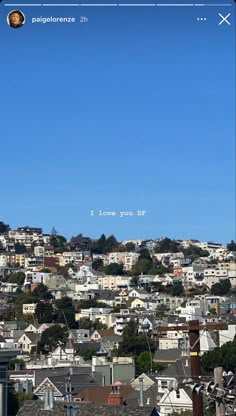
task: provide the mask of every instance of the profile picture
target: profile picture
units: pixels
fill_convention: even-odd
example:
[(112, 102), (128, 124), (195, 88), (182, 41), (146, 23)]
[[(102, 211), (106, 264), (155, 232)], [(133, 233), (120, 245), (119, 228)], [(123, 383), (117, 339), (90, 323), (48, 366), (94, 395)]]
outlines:
[(23, 13), (21, 11), (17, 10), (13, 10), (8, 14), (7, 19), (8, 24), (13, 28), (19, 28), (23, 26), (25, 22), (25, 17)]

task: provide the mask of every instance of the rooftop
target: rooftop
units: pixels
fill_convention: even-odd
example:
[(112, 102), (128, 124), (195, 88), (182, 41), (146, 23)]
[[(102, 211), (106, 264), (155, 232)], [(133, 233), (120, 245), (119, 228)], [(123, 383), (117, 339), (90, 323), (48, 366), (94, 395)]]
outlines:
[[(79, 403), (77, 405), (79, 409), (78, 416), (91, 416), (92, 414), (98, 416), (158, 416), (157, 410), (149, 406), (148, 407), (130, 408), (126, 406), (106, 405), (101, 405), (89, 403)], [(35, 416), (51, 416), (53, 413), (53, 416), (65, 416), (65, 411), (64, 406), (69, 404), (65, 402), (56, 402), (53, 410), (43, 410), (43, 402), (38, 400), (39, 401), (26, 401), (17, 414), (17, 416), (32, 416), (32, 414)]]

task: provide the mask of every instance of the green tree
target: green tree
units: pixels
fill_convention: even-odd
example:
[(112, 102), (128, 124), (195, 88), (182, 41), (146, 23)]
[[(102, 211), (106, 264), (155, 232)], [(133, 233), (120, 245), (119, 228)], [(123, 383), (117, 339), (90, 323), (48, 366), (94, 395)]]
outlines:
[(102, 271), (103, 269), (104, 263), (103, 265), (103, 260), (101, 258), (97, 258), (99, 259), (94, 260), (92, 264), (92, 269), (96, 271)]
[(139, 255), (139, 260), (144, 259), (151, 261), (152, 261), (152, 259), (150, 255), (150, 253), (148, 249), (143, 248), (143, 249), (140, 250)]
[(14, 273), (15, 272), (11, 273), (7, 276), (7, 281), (10, 283), (15, 283), (21, 286), (22, 285), (23, 285), (25, 278), (25, 273), (23, 272), (16, 272)]
[(200, 247), (193, 245), (191, 245), (187, 248), (182, 250), (186, 258), (187, 257), (188, 257), (194, 260), (199, 257), (207, 257), (211, 254), (206, 250), (204, 250)]
[(155, 352), (155, 344), (154, 342), (150, 337), (147, 342), (147, 339), (145, 335), (138, 335), (137, 332), (137, 326), (135, 322), (134, 321), (130, 321), (126, 327), (124, 328), (122, 341), (119, 345), (118, 352), (118, 354), (123, 355), (133, 355), (136, 357), (142, 352), (148, 351), (149, 347), (150, 347), (151, 352)]
[(93, 356), (95, 355), (96, 351), (96, 349), (92, 347), (90, 348), (83, 348), (83, 345), (80, 350), (79, 355), (86, 361), (91, 361)]
[(66, 238), (64, 236), (58, 235), (51, 235), (50, 240), (50, 246), (51, 244), (54, 248), (55, 249), (57, 248), (64, 249), (67, 242)]
[(172, 240), (166, 237), (158, 242), (155, 248), (155, 252), (158, 253), (175, 253), (180, 251), (180, 243), (174, 240)]
[(230, 251), (236, 251), (236, 242), (233, 240), (231, 240), (231, 242), (227, 244), (227, 249)]
[(124, 275), (124, 266), (125, 265), (116, 263), (112, 263), (104, 267), (104, 272), (108, 275)]
[(219, 367), (219, 366), (223, 367), (226, 371), (231, 371), (235, 372), (236, 370), (236, 338), (234, 338), (234, 340), (226, 343), (221, 346), (216, 348), (212, 351), (206, 352), (202, 357), (202, 366), (205, 372), (210, 373), (212, 373), (215, 367)]
[(175, 296), (181, 296), (184, 292), (184, 288), (181, 281), (176, 281), (178, 282), (174, 282), (172, 286), (172, 295)]
[(51, 303), (43, 302), (39, 302), (36, 307), (35, 314), (37, 320), (39, 324), (46, 323), (52, 323), (54, 319), (54, 313), (53, 308)]
[(10, 232), (10, 227), (9, 225), (4, 223), (5, 222), (0, 221), (0, 234), (3, 234), (8, 232), (9, 230)]
[(66, 323), (70, 329), (77, 328), (77, 323), (75, 320), (75, 307), (74, 307), (72, 299), (66, 296), (61, 299), (57, 300), (56, 300), (55, 304), (56, 308), (56, 321)]
[(36, 301), (43, 300), (49, 300), (53, 297), (47, 286), (43, 285), (45, 284), (40, 283), (32, 292), (33, 299), (34, 297)]
[(15, 244), (15, 253), (18, 254), (25, 254), (27, 250), (26, 251), (26, 246), (24, 244), (16, 243)]
[(16, 358), (11, 360), (10, 360), (8, 365), (8, 369), (9, 371), (11, 370), (15, 370), (15, 366), (18, 365), (19, 365), (21, 370), (25, 369), (25, 363), (23, 359), (20, 359)]
[(59, 345), (65, 345), (68, 335), (67, 328), (55, 324), (55, 325), (50, 327), (43, 332), (42, 335), (41, 339), (38, 344), (38, 351), (42, 352), (45, 354), (49, 353), (47, 352), (52, 352)]
[(135, 365), (136, 375), (137, 376), (143, 373), (149, 372), (152, 368), (152, 371), (159, 371), (165, 368), (165, 366), (161, 364), (153, 362), (153, 354), (151, 354), (151, 356), (149, 351), (145, 351), (143, 352), (142, 352), (137, 356)]
[(231, 287), (231, 283), (229, 279), (225, 279), (219, 282), (220, 283), (215, 283), (211, 288), (211, 293), (214, 295), (219, 296), (223, 296), (229, 294)]
[(138, 260), (131, 270), (130, 273), (131, 275), (136, 276), (137, 276), (143, 273), (144, 274), (148, 274), (149, 270), (153, 268), (153, 264), (152, 260), (146, 259), (143, 258), (143, 259)]
[(126, 251), (130, 253), (130, 252), (134, 252), (136, 248), (134, 243), (130, 242), (131, 243), (121, 244), (120, 245), (118, 251), (124, 252)]
[(86, 329), (90, 330), (92, 329), (96, 330), (107, 329), (107, 325), (100, 322), (99, 319), (97, 319), (94, 321), (92, 321), (87, 318), (81, 318), (79, 322), (79, 328), (82, 329)]
[(159, 265), (156, 269), (156, 274), (160, 275), (161, 276), (162, 276), (168, 272), (168, 268), (161, 264), (162, 265)]

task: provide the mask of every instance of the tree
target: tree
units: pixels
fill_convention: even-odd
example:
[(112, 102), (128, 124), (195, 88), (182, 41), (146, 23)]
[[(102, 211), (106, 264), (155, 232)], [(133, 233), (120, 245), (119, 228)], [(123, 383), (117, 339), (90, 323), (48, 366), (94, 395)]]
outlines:
[(54, 226), (53, 226), (51, 231), (51, 235), (54, 236), (56, 236), (58, 233)]
[(10, 232), (10, 227), (9, 225), (4, 223), (5, 222), (0, 221), (0, 234), (3, 234), (8, 232), (9, 230)]
[(10, 360), (8, 365), (8, 369), (9, 371), (11, 370), (15, 370), (15, 366), (17, 365), (19, 366), (21, 370), (25, 369), (25, 361), (22, 359), (15, 358), (15, 359)]
[(202, 248), (195, 245), (190, 245), (188, 248), (184, 249), (183, 248), (183, 252), (186, 258), (187, 256), (193, 260), (194, 260), (199, 257), (207, 257), (211, 254), (206, 250), (203, 250)]
[(172, 240), (166, 237), (158, 242), (155, 248), (155, 252), (158, 253), (175, 253), (180, 251), (180, 243), (174, 240)]
[(153, 264), (152, 260), (146, 259), (143, 258), (143, 259), (138, 260), (131, 270), (130, 273), (132, 275), (137, 276), (141, 274), (148, 274), (149, 270), (153, 268)]
[(162, 265), (159, 265), (156, 269), (156, 274), (160, 275), (161, 276), (162, 276), (166, 273), (168, 272), (168, 268), (161, 264)]
[(227, 244), (227, 249), (230, 251), (236, 251), (236, 242), (233, 240), (231, 240), (231, 242)]
[(126, 327), (124, 328), (123, 335), (123, 339), (119, 345), (118, 352), (118, 354), (125, 355), (127, 354), (130, 355), (138, 356), (141, 352), (145, 352), (146, 351), (150, 348), (151, 352), (155, 352), (155, 344), (153, 340), (151, 339), (147, 340), (146, 336), (137, 334), (137, 326), (135, 322), (134, 321), (130, 321)]
[(231, 283), (229, 279), (225, 279), (219, 282), (220, 283), (215, 283), (211, 288), (211, 293), (214, 295), (218, 296), (222, 296), (227, 295), (230, 291), (231, 287)]
[(85, 329), (92, 330), (90, 329), (96, 330), (107, 329), (107, 325), (100, 322), (99, 319), (97, 319), (94, 321), (92, 321), (87, 318), (81, 318), (79, 322), (79, 328), (81, 329)]
[(136, 371), (136, 376), (140, 375), (140, 374), (148, 372), (152, 369), (154, 371), (159, 371), (165, 368), (165, 366), (161, 364), (153, 362), (153, 355), (148, 351), (144, 351), (139, 354), (136, 359), (135, 369)]
[(27, 250), (26, 251), (26, 246), (24, 244), (16, 243), (15, 244), (15, 253), (18, 254), (25, 254)]
[(86, 361), (91, 361), (93, 356), (95, 355), (96, 351), (96, 349), (92, 347), (88, 348), (83, 348), (83, 346), (80, 350), (79, 355)]
[(144, 259), (152, 261), (149, 250), (144, 248), (140, 250), (139, 255), (139, 260)]
[(112, 251), (119, 250), (119, 244), (114, 236), (112, 235), (107, 238), (106, 237), (103, 233), (99, 239), (92, 242), (91, 247), (92, 253), (99, 254), (105, 254)]
[(184, 289), (181, 281), (177, 281), (176, 283), (175, 281), (172, 287), (172, 295), (175, 296), (180, 296), (184, 293)]
[(66, 341), (68, 335), (66, 327), (62, 327), (59, 325), (54, 324), (56, 325), (50, 327), (43, 332), (42, 335), (41, 339), (38, 344), (38, 351), (41, 351), (45, 354), (49, 353), (47, 352), (52, 352), (57, 346), (61, 344), (63, 345), (67, 342)]
[(130, 252), (134, 252), (136, 248), (135, 244), (131, 242), (126, 243), (128, 244), (122, 245), (120, 246), (124, 249), (122, 250), (120, 251)]
[(125, 265), (116, 263), (112, 263), (104, 267), (104, 272), (108, 275), (113, 275), (115, 276), (120, 275), (124, 275), (124, 266)]
[(16, 272), (14, 273), (10, 273), (7, 277), (7, 281), (10, 283), (15, 283), (21, 286), (23, 285), (25, 278), (25, 273), (23, 272)]
[(60, 299), (55, 302), (56, 310), (56, 321), (59, 322), (65, 322), (67, 326), (71, 329), (77, 328), (77, 323), (75, 320), (75, 308), (73, 304), (72, 299), (66, 296), (61, 299)]
[(58, 235), (51, 235), (50, 240), (50, 246), (51, 244), (54, 248), (54, 249), (58, 248), (56, 249), (64, 249), (67, 242), (66, 238), (64, 236)]
[(53, 298), (53, 297), (47, 286), (45, 286), (45, 285), (41, 283), (33, 290), (32, 295), (34, 299), (35, 297), (36, 301), (43, 300), (49, 300)]
[(92, 269), (96, 271), (102, 271), (103, 269), (104, 263), (103, 265), (103, 260), (101, 258), (97, 258), (99, 259), (94, 260), (92, 264)]
[(39, 302), (36, 307), (35, 314), (37, 320), (39, 324), (45, 323), (52, 323), (54, 319), (53, 307), (52, 306), (50, 303), (40, 302)]
[(227, 371), (231, 371), (235, 372), (236, 370), (236, 336), (233, 341), (228, 342), (224, 344), (220, 347), (215, 348), (213, 351), (206, 352), (202, 357), (202, 366), (205, 372), (210, 373), (212, 373), (214, 368), (219, 366), (224, 368)]

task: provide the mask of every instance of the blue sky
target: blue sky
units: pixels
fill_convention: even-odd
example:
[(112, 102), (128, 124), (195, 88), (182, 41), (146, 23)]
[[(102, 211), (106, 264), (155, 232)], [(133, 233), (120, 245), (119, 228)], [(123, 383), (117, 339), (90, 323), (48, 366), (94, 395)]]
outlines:
[[(1, 121), (0, 126), (2, 183), (0, 197), (0, 218), (14, 227), (23, 225), (40, 226), (48, 233), (53, 226), (67, 237), (80, 233), (97, 238), (101, 233), (113, 234), (122, 239), (164, 236), (179, 238), (195, 238), (225, 242), (235, 238), (235, 119), (235, 63), (234, 8), (189, 8), (88, 8), (80, 9), (47, 7), (43, 8), (20, 7), (27, 17), (25, 27), (16, 30), (9, 28), (5, 21), (7, 12), (12, 9), (0, 4), (1, 62)], [(90, 21), (86, 24), (30, 24), (33, 16), (78, 16), (85, 15)], [(116, 217), (90, 216), (90, 210), (117, 211)], [(219, 25), (219, 13), (231, 13), (231, 27), (226, 24)], [(133, 217), (119, 218), (119, 211), (134, 211)], [(197, 17), (207, 17), (207, 23), (197, 23)], [(137, 210), (145, 210), (146, 214), (141, 217), (135, 215)]]

